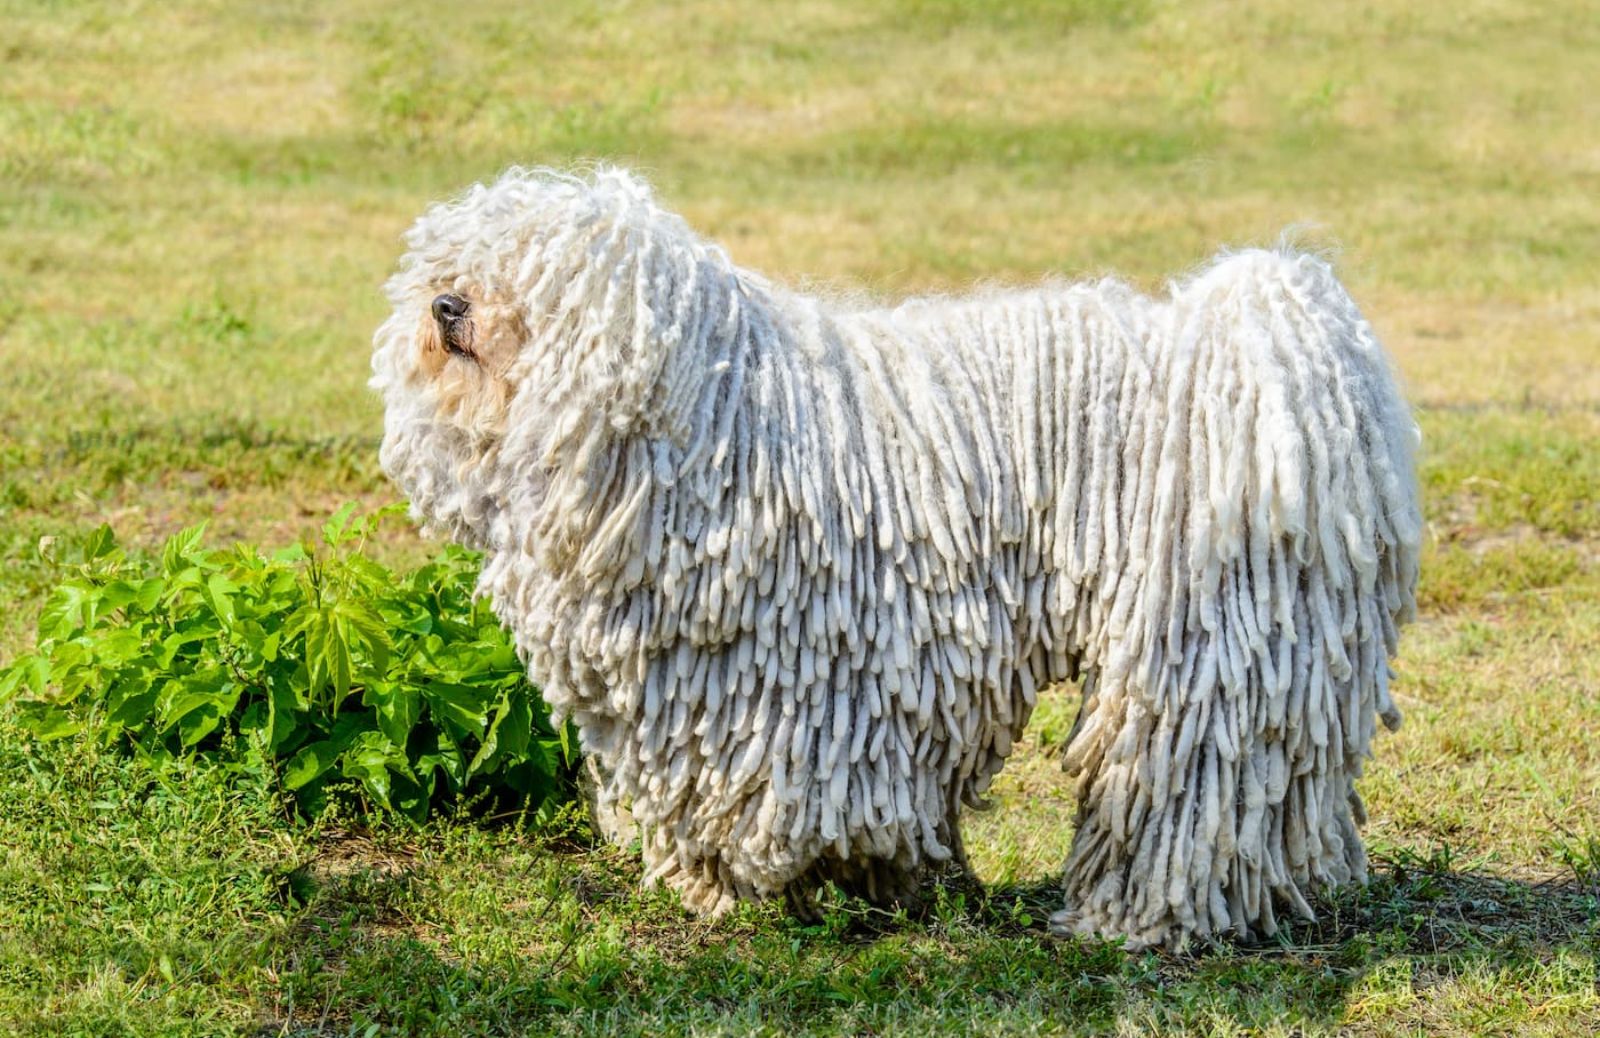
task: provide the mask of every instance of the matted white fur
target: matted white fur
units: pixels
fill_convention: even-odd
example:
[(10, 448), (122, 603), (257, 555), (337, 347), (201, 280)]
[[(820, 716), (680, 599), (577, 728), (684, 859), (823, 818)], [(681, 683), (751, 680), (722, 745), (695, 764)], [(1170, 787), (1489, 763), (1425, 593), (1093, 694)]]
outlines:
[[(1310, 888), (1364, 878), (1357, 779), (1376, 724), (1399, 722), (1388, 688), (1398, 624), (1412, 615), (1420, 528), (1411, 457), (1416, 432), (1372, 332), (1323, 260), (1282, 250), (1230, 254), (1153, 300), (1114, 280), (911, 301), (893, 308), (848, 306), (790, 291), (737, 267), (619, 170), (578, 177), (515, 170), (420, 218), (388, 293), (395, 312), (375, 336), (374, 381), (387, 406), (382, 461), (426, 521), (487, 552), (482, 582), (558, 717), (573, 717), (601, 777), (600, 800), (633, 811), (649, 871), (697, 911), (722, 912), (739, 896), (805, 895), (825, 878), (878, 898), (907, 894), (924, 868), (959, 856), (958, 805), (976, 805), (1026, 724), (1040, 686), (1086, 675), (1083, 709), (1065, 757), (1082, 799), (1058, 929), (1126, 936), (1134, 944), (1180, 944), (1191, 935), (1271, 933), (1283, 907), (1308, 915)], [(427, 308), (444, 291), (471, 302), (476, 357), (443, 354)]]

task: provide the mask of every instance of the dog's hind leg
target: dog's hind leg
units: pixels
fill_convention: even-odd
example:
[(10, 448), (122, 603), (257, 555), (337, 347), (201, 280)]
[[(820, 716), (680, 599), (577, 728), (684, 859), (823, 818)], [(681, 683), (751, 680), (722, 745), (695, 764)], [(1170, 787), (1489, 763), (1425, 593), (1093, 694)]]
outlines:
[(1065, 761), (1079, 782), (1079, 823), (1065, 873), (1068, 907), (1053, 920), (1055, 930), (1124, 936), (1130, 944), (1180, 947), (1193, 936), (1273, 934), (1281, 909), (1309, 918), (1315, 888), (1366, 879), (1356, 781), (1378, 720), (1393, 728), (1399, 719), (1387, 687), (1398, 627), (1412, 613), (1419, 525), (1409, 452), (1413, 431), (1370, 330), (1325, 265), (1314, 258), (1256, 251), (1226, 258), (1180, 291), (1160, 466), (1139, 475), (1155, 481), (1156, 517), (1136, 552), (1144, 562), (1136, 583), (1117, 589), (1121, 623), (1086, 687), (1084, 712)]

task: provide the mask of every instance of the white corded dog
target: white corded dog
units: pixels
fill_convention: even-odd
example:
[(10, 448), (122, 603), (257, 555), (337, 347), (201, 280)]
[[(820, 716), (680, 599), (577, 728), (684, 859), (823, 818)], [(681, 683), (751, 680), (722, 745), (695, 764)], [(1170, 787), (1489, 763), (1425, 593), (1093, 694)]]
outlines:
[(1411, 457), (1416, 432), (1371, 330), (1322, 260), (1288, 252), (1237, 252), (1152, 300), (1111, 279), (866, 309), (792, 292), (738, 267), (620, 170), (579, 177), (515, 170), (420, 218), (387, 291), (394, 311), (375, 336), (374, 383), (387, 405), (382, 461), (428, 523), (486, 552), (482, 583), (557, 715), (574, 719), (600, 776), (603, 805), (628, 807), (640, 828), (649, 877), (670, 884), (694, 911), (720, 913), (738, 898), (786, 894), (799, 909), (823, 880), (878, 900), (908, 896), (927, 866), (961, 859), (958, 806), (976, 804), (1024, 729), (1040, 686), (1085, 675), (1084, 705), (1065, 759), (1082, 799), (1057, 930), (1125, 936), (1132, 945), (1181, 944), (1191, 935), (1271, 933), (1283, 907), (1307, 914), (1311, 888), (1364, 878), (1357, 779), (1378, 719), (1395, 726), (1388, 661), (1413, 606), (1420, 526)]

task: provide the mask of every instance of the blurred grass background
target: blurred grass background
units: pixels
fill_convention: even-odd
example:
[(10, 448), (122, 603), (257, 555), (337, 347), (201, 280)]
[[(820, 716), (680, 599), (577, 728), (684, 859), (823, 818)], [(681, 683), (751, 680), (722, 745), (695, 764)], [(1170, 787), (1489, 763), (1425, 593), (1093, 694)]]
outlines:
[[(669, 902), (632, 895), (629, 859), (560, 851), (529, 835), (448, 828), (417, 834), (298, 831), (257, 811), (224, 777), (197, 774), (186, 790), (67, 747), (39, 756), (0, 718), (0, 1030), (94, 1033), (650, 1031), (1281, 1030), (1387, 1033), (1594, 1033), (1600, 849), (1600, 72), (1600, 19), (1585, 0), (1301, 3), (893, 0), (774, 3), (94, 3), (0, 0), (0, 656), (23, 643), (54, 567), (34, 546), (105, 522), (142, 544), (204, 517), (223, 535), (283, 544), (316, 528), (339, 501), (392, 499), (375, 465), (381, 412), (365, 388), (368, 343), (402, 231), (426, 204), (513, 164), (628, 163), (740, 262), (793, 282), (886, 296), (1115, 271), (1153, 289), (1224, 245), (1274, 242), (1285, 231), (1328, 251), (1394, 355), (1422, 427), (1429, 536), (1421, 618), (1402, 649), (1403, 732), (1381, 741), (1365, 787), (1385, 870), (1288, 947), (1167, 961), (1051, 942), (1040, 933), (1072, 816), (1051, 748), (1071, 724), (1070, 692), (1051, 700), (970, 841), (994, 897), (942, 905), (933, 919), (883, 923), (844, 907), (816, 934), (758, 908), (719, 928), (681, 922)], [(425, 550), (397, 535), (396, 557)]]

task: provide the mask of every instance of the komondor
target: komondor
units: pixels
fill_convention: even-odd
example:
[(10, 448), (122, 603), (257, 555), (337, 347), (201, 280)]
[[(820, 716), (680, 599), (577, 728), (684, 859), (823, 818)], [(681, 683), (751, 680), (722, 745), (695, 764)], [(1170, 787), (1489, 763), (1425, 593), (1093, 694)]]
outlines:
[(374, 382), (387, 404), (382, 462), (430, 525), (485, 551), (482, 583), (557, 715), (574, 719), (599, 776), (602, 807), (629, 809), (641, 835), (649, 880), (672, 886), (692, 910), (720, 914), (738, 898), (784, 895), (801, 911), (824, 880), (879, 901), (909, 896), (927, 867), (961, 860), (958, 807), (976, 806), (1024, 729), (1040, 686), (1084, 676), (1084, 703), (1064, 759), (1081, 801), (1056, 929), (1176, 946), (1194, 936), (1271, 934), (1283, 909), (1309, 916), (1312, 889), (1365, 877), (1358, 778), (1376, 722), (1399, 723), (1388, 687), (1398, 625), (1413, 614), (1420, 528), (1411, 457), (1416, 432), (1372, 332), (1324, 261), (1282, 250), (1229, 254), (1154, 300), (1113, 279), (870, 307), (801, 295), (736, 266), (622, 171), (580, 177), (515, 170), (420, 218), (387, 291), (394, 312), (375, 335)]

